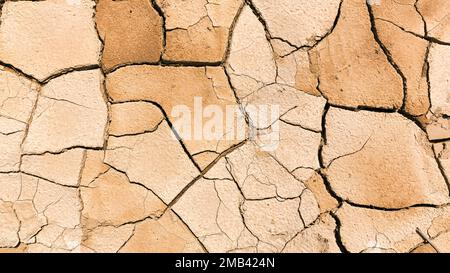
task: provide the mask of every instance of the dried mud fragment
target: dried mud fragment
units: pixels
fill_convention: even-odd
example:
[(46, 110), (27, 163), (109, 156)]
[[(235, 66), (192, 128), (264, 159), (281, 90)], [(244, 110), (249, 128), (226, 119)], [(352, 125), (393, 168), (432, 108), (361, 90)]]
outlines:
[(439, 253), (449, 253), (450, 251), (449, 242), (450, 244), (450, 232), (447, 231), (440, 234), (433, 238), (430, 238), (431, 241), (433, 245), (433, 247), (430, 243), (426, 242), (425, 243), (420, 245), (412, 251), (410, 252), (415, 253), (437, 253), (439, 250)]
[(85, 150), (77, 148), (68, 151), (61, 154), (26, 155), (22, 157), (21, 171), (29, 174), (34, 175), (59, 184), (69, 186), (78, 186), (80, 181), (80, 173), (84, 164)]
[(78, 189), (57, 184), (40, 179), (38, 179), (34, 196), (32, 199), (33, 201), (34, 207), (38, 214), (43, 214), (47, 219), (48, 225), (55, 225), (63, 229), (68, 228), (76, 228), (80, 223), (80, 217), (82, 206)]
[(424, 241), (417, 232), (417, 228), (432, 238), (443, 232), (448, 231), (450, 218), (449, 215), (450, 212), (448, 207), (438, 208), (430, 208), (420, 207), (397, 211), (385, 211), (353, 207), (346, 204), (338, 210), (337, 215), (341, 222), (340, 234), (344, 246), (351, 252), (361, 252), (371, 248), (375, 248), (399, 252), (408, 252)]
[(287, 85), (314, 96), (321, 97), (321, 93), (318, 89), (319, 84), (318, 79), (315, 73), (315, 67), (311, 64), (310, 57), (307, 50), (300, 49), (289, 53), (286, 55), (280, 53), (278, 49), (274, 45), (274, 51), (276, 55), (277, 77), (276, 82), (280, 84)]
[(429, 59), (430, 67), (430, 92), (431, 106), (429, 116), (429, 124), (426, 129), (430, 140), (444, 140), (450, 138), (450, 95), (449, 90), (450, 76), (448, 71), (450, 56), (450, 48), (446, 46), (435, 44), (431, 46)]
[[(323, 129), (321, 122), (326, 100), (321, 97), (317, 97), (300, 91), (291, 87), (279, 84), (271, 84), (256, 91), (241, 100), (241, 102), (249, 117), (257, 128), (263, 129), (268, 127), (280, 119), (290, 124), (297, 125), (308, 130), (319, 132)], [(261, 106), (268, 106), (268, 109), (260, 109)], [(277, 108), (270, 108), (270, 106), (276, 106)], [(275, 111), (279, 111), (277, 116)]]
[(450, 43), (450, 18), (448, 15), (448, 11), (450, 8), (450, 3), (445, 0), (436, 0), (432, 1), (426, 0), (417, 0), (417, 8), (420, 13), (423, 17), (427, 25), (428, 36), (435, 38), (443, 42)]
[(139, 134), (156, 130), (158, 126), (162, 121), (164, 117), (160, 110), (154, 105), (144, 102), (132, 102), (128, 103), (111, 104), (111, 122), (109, 126), (109, 135), (116, 136)]
[(180, 220), (176, 214), (171, 211), (167, 211), (161, 218), (155, 220), (149, 219), (136, 224), (134, 231), (132, 236), (120, 250), (120, 252), (127, 253), (134, 253), (138, 252), (151, 253), (202, 253), (204, 251), (201, 245), (185, 224)]
[(423, 36), (425, 35), (425, 25), (420, 13), (418, 11), (415, 6), (420, 1), (412, 0), (383, 0), (380, 5), (371, 5), (377, 25), (380, 21), (384, 21), (396, 26), (406, 31), (411, 32)]
[(7, 172), (18, 171), (20, 167), (20, 159), (22, 151), (21, 146), (26, 133), (27, 125), (36, 102), (39, 86), (32, 81), (20, 75), (8, 68), (0, 66), (0, 155), (0, 172)]
[(155, 132), (142, 134), (134, 136), (114, 137), (110, 137), (109, 139), (104, 162), (126, 173), (131, 182), (139, 183), (150, 189), (156, 194), (167, 204), (171, 202), (182, 190), (191, 181), (199, 174), (198, 170), (186, 154), (167, 123), (163, 122)]
[(350, 107), (365, 107), (389, 109), (397, 109), (402, 106), (403, 96), (403, 86), (402, 79), (392, 65), (375, 39), (365, 1), (343, 1), (339, 20), (333, 31), (314, 48), (310, 52), (315, 71), (319, 78), (321, 91), (331, 104)]
[(163, 20), (154, 8), (149, 0), (129, 0), (123, 1), (101, 0), (96, 4), (96, 22), (100, 37), (103, 41), (104, 45), (102, 56), (102, 65), (105, 70), (109, 70), (120, 65), (135, 63), (155, 63), (159, 61), (163, 50)]
[(81, 245), (93, 251), (103, 253), (114, 253), (120, 250), (121, 248), (133, 234), (135, 227), (133, 224), (131, 224), (120, 226), (119, 227), (107, 226), (103, 227), (101, 226), (91, 231), (87, 230), (84, 231), (85, 238)]
[(231, 39), (230, 50), (230, 54), (227, 60), (226, 69), (230, 77), (231, 83), (236, 92), (237, 97), (241, 99), (261, 88), (268, 84), (274, 83), (276, 79), (276, 66), (271, 45), (267, 39), (265, 31), (262, 25), (256, 16), (248, 6), (244, 6), (241, 14), (238, 19)]
[(228, 167), (233, 178), (239, 186), (246, 199), (261, 199), (278, 197), (283, 198), (292, 198), (299, 197), (305, 188), (302, 182), (298, 180), (286, 170), (267, 152), (261, 150), (256, 144), (249, 142), (226, 157), (229, 167)]
[(27, 137), (23, 144), (24, 152), (28, 154), (38, 154), (46, 152), (58, 153), (67, 148), (77, 147), (96, 148), (101, 148), (104, 144), (105, 129), (107, 121), (107, 108), (102, 88), (103, 77), (99, 69), (85, 71), (73, 72), (59, 77), (52, 80), (43, 87), (39, 95), (36, 108), (33, 114)]
[(109, 168), (103, 161), (105, 152), (96, 150), (87, 150), (83, 168), (80, 174), (80, 186), (87, 186), (102, 174), (106, 172)]
[(272, 37), (280, 38), (287, 41), (291, 44), (297, 47), (308, 46), (312, 46), (319, 40), (331, 31), (338, 12), (341, 0), (300, 0), (296, 1), (284, 0), (275, 1), (267, 0), (253, 0), (252, 2), (265, 21)]
[(17, 173), (3, 173), (1, 174), (0, 175), (0, 200), (4, 201), (5, 202), (13, 202), (19, 199), (21, 192), (22, 185), (21, 174)]
[(20, 243), (19, 239), (18, 232), (20, 228), (20, 223), (15, 213), (11, 203), (0, 201), (0, 248), (9, 247), (14, 247)]
[(87, 187), (81, 187), (81, 196), (84, 206), (82, 215), (84, 219), (86, 227), (90, 227), (100, 225), (109, 225), (118, 226), (130, 222), (138, 221), (150, 217), (155, 217), (162, 213), (165, 208), (165, 204), (151, 192), (139, 185), (129, 183), (125, 175), (112, 169), (99, 177)]
[(283, 250), (284, 253), (339, 253), (341, 252), (336, 242), (335, 233), (336, 225), (335, 221), (328, 213), (319, 218), (318, 222), (302, 231), (297, 235), (289, 242)]
[[(20, 75), (11, 69), (0, 65), (0, 116), (2, 119), (11, 119), (12, 121), (16, 121), (20, 123), (26, 123), (29, 119), (38, 94), (39, 86), (35, 82)], [(2, 133), (9, 133), (7, 132), (2, 129)]]
[[(240, 210), (240, 206), (244, 200), (236, 184), (230, 177), (225, 165), (225, 160), (221, 160), (206, 176), (215, 178), (202, 179), (196, 182), (180, 199), (174, 206), (173, 209), (190, 228), (195, 235), (202, 243), (209, 252), (229, 252), (238, 249), (255, 247), (257, 243), (257, 239), (251, 234), (245, 225)], [(202, 203), (197, 201), (202, 199)]]
[[(313, 193), (320, 209), (320, 213), (324, 213), (326, 212), (333, 211), (339, 206), (338, 202), (335, 198), (331, 196), (327, 189), (322, 177), (318, 173), (314, 172), (309, 179), (304, 182), (305, 186)], [(294, 174), (295, 176), (295, 171)]]
[(387, 22), (376, 19), (376, 26), (379, 37), (381, 41), (390, 53), (393, 59), (406, 79), (406, 93), (404, 110), (412, 116), (419, 116), (427, 113), (430, 106), (430, 101), (428, 92), (427, 71), (427, 63), (429, 42), (414, 35), (406, 32)]
[(243, 215), (246, 224), (249, 229), (260, 241), (258, 245), (258, 251), (264, 251), (278, 252), (282, 250), (286, 244), (288, 242), (299, 232), (304, 229), (304, 227), (298, 211), (300, 198), (295, 198), (297, 199), (283, 200), (272, 199), (249, 201), (245, 201), (242, 207)]
[(93, 18), (95, 1), (81, 0), (79, 4), (73, 5), (64, 0), (34, 1), (9, 1), (3, 5), (0, 28), (0, 60), (12, 65), (42, 81), (59, 72), (75, 67), (98, 65), (100, 56), (101, 44), (96, 31)]
[(203, 0), (157, 0), (156, 2), (165, 16), (166, 38), (166, 46), (163, 55), (163, 60), (170, 62), (217, 63), (222, 62), (225, 57), (232, 25), (243, 2), (242, 0), (215, 0), (211, 1)]
[[(107, 76), (106, 84), (108, 92), (114, 102), (143, 101), (156, 104), (160, 106), (174, 126), (190, 154), (195, 155), (207, 151), (220, 153), (243, 140), (246, 134), (245, 123), (241, 114), (237, 113), (235, 117), (235, 122), (229, 126), (226, 115), (228, 108), (238, 110), (237, 103), (224, 71), (222, 67), (163, 67), (144, 65), (132, 66), (122, 68)], [(225, 127), (220, 134), (206, 129), (208, 123), (212, 120), (217, 121)], [(200, 166), (203, 170), (214, 158), (207, 160), (199, 160)], [(217, 110), (222, 112), (224, 116), (214, 115), (208, 117), (208, 111), (213, 112)], [(188, 125), (190, 130), (181, 131)], [(198, 126), (203, 123), (203, 127)]]
[(326, 118), (326, 133), (327, 141), (322, 154), (326, 169), (325, 173), (333, 190), (341, 197), (358, 204), (388, 208), (402, 208), (420, 204), (428, 204), (441, 205), (449, 202), (448, 188), (434, 157), (431, 145), (428, 141), (423, 131), (413, 122), (396, 113), (381, 113), (366, 111), (355, 112), (331, 107)]
[(16, 201), (13, 206), (15, 212), (17, 216), (17, 218), (20, 222), (20, 228), (18, 234), (21, 242), (26, 243), (32, 243), (36, 240), (35, 237), (42, 229), (47, 223), (47, 219), (45, 214), (39, 214), (36, 210), (32, 201), (28, 200), (23, 200), (19, 201)]

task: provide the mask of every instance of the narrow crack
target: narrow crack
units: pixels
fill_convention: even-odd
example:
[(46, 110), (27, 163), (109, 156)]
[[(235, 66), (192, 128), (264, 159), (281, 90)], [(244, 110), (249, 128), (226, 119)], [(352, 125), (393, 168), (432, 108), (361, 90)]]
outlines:
[(104, 151), (103, 147), (92, 147), (77, 145), (73, 146), (71, 146), (55, 151), (47, 151), (36, 153), (22, 153), (21, 155), (22, 157), (27, 156), (34, 156), (53, 155), (59, 155), (70, 151), (76, 149), (82, 149), (94, 151)]
[(425, 242), (429, 244), (437, 253), (441, 253), (441, 252), (428, 236), (425, 235), (420, 229), (421, 228), (417, 228), (416, 231), (422, 238), (424, 241)]
[(193, 68), (216, 67), (223, 67), (223, 63), (219, 62), (210, 62), (212, 63), (204, 62), (200, 62), (180, 61), (166, 61), (162, 62), (135, 62), (123, 63), (115, 66), (105, 71), (105, 74), (108, 75), (113, 73), (119, 70), (127, 67), (138, 66), (144, 66), (165, 67), (189, 67)]
[(168, 205), (166, 209), (166, 211), (175, 205), (182, 196), (198, 181), (203, 178), (220, 160), (237, 149), (243, 146), (247, 141), (248, 140), (245, 140), (241, 142), (232, 146), (219, 154), (219, 156), (214, 159), (205, 169), (201, 171), (199, 175), (196, 177), (181, 190), (177, 195)]
[(440, 172), (447, 186), (447, 188), (450, 196), (450, 182), (449, 178), (448, 178), (444, 167), (442, 164), (442, 163), (438, 157), (438, 154), (435, 147), (433, 145), (433, 150), (434, 158), (436, 162)]
[(197, 237), (193, 231), (189, 226), (175, 211), (171, 210), (180, 220), (187, 228), (191, 233), (197, 240), (197, 241), (200, 245), (202, 249), (205, 253), (209, 253), (209, 252), (201, 240)]
[(222, 63), (222, 65), (226, 63), (226, 62), (229, 58), (231, 51), (232, 39), (234, 32), (235, 28), (243, 10), (245, 6), (245, 1), (242, 1), (242, 2), (236, 14), (233, 19), (231, 26), (230, 25), (228, 36), (226, 49), (221, 63)]
[(339, 156), (330, 160), (326, 168), (330, 168), (333, 163), (338, 160), (346, 157), (354, 155), (362, 151), (371, 139), (372, 135), (370, 135), (360, 148), (352, 152), (347, 153)]
[(429, 106), (428, 107), (427, 113), (431, 112), (432, 108), (431, 89), (430, 73), (431, 67), (429, 59), (430, 59), (430, 53), (432, 45), (432, 44), (433, 43), (429, 42), (427, 47), (426, 50), (424, 62), (423, 73), (423, 75), (425, 75), (427, 83), (427, 90)]
[(420, 16), (422, 21), (424, 25), (424, 32), (425, 36), (428, 36), (428, 28), (427, 23), (423, 15), (420, 11), (418, 5), (420, 0), (416, 0), (414, 4), (415, 11), (416, 11), (419, 16)]
[(154, 101), (148, 100), (128, 100), (126, 101), (114, 102), (114, 104), (120, 104), (134, 102), (143, 102), (151, 104), (158, 108), (160, 110), (164, 117), (164, 119), (168, 124), (171, 129), (171, 130), (180, 144), (185, 153), (189, 158), (192, 163), (197, 169), (199, 172), (203, 172), (201, 168), (197, 163), (187, 148), (183, 140), (176, 130), (169, 118), (168, 114), (166, 112), (162, 106), (158, 103)]
[(22, 160), (24, 153), (24, 144), (28, 136), (31, 124), (36, 111), (41, 91), (41, 86), (39, 86), (37, 92), (36, 98), (34, 102), (33, 101), (33, 106), (30, 112), (30, 114), (26, 123), (26, 126), (24, 135), (22, 140), (20, 144), (20, 148), (21, 154), (20, 158), (19, 169), (21, 168), (22, 164)]
[[(118, 134), (109, 134), (109, 136), (114, 137), (120, 138), (121, 137), (127, 137), (138, 136), (140, 135), (152, 133), (157, 131), (159, 127), (166, 119), (161, 119), (161, 121), (159, 121), (157, 125), (152, 128), (138, 132), (134, 133)], [(196, 154), (193, 154), (192, 153), (193, 158)], [(197, 153), (198, 154), (203, 152), (201, 152)]]
[(388, 212), (392, 212), (408, 210), (415, 208), (433, 208), (438, 209), (448, 207), (450, 206), (450, 203), (445, 204), (441, 205), (428, 204), (422, 203), (424, 204), (415, 204), (410, 206), (395, 208), (388, 208), (372, 205), (359, 204), (346, 199), (343, 202), (354, 207), (368, 209), (382, 211)]
[(120, 252), (128, 243), (134, 236), (135, 235), (136, 225), (134, 225), (131, 233), (128, 239), (127, 238), (121, 246), (120, 246), (116, 252), (116, 253), (120, 253)]
[(167, 20), (163, 10), (162, 9), (155, 0), (149, 0), (153, 8), (158, 14), (161, 17), (162, 21), (162, 35), (163, 49), (160, 55), (160, 62), (162, 62), (164, 53), (165, 51), (167, 41), (166, 28), (166, 20)]
[(162, 60), (160, 64), (163, 66), (184, 67), (203, 67), (207, 66), (214, 67), (222, 66), (222, 61), (207, 62), (195, 61), (180, 61), (166, 60)]
[(50, 180), (41, 176), (34, 174), (29, 173), (25, 171), (21, 170), (21, 171), (17, 173), (21, 173), (32, 177), (37, 178), (44, 181), (60, 186), (70, 188), (77, 189), (80, 187), (77, 185), (69, 185), (63, 184), (53, 181)]
[(389, 20), (381, 18), (375, 18), (375, 20), (378, 20), (386, 22), (400, 29), (405, 32), (415, 36), (419, 38), (427, 41), (433, 43), (445, 46), (450, 46), (450, 42), (448, 42), (442, 41), (434, 37), (433, 37), (426, 35), (422, 35), (406, 29), (403, 27)]
[[(326, 120), (328, 112), (330, 109), (331, 105), (327, 102), (323, 111), (321, 124), (322, 128), (321, 135), (321, 141), (319, 146), (318, 153), (319, 164), (321, 168), (318, 173), (321, 177), (324, 184), (326, 190), (330, 195), (333, 198), (338, 202), (338, 210), (342, 206), (343, 200), (333, 189), (329, 180), (325, 173), (326, 167), (324, 163), (323, 154), (323, 150), (325, 145), (327, 145), (327, 135)], [(337, 245), (342, 253), (348, 253), (348, 251), (343, 243), (340, 231), (342, 225), (340, 220), (334, 212), (330, 212), (330, 214), (336, 222), (336, 227), (334, 231), (335, 239)]]
[(341, 16), (341, 14), (343, 3), (344, 0), (341, 0), (338, 9), (337, 14), (335, 18), (332, 26), (328, 32), (318, 40), (317, 41), (314, 45), (310, 47), (308, 51), (314, 48), (315, 47), (331, 34), (335, 29), (338, 23)]
[[(139, 186), (150, 192), (159, 199), (160, 202), (166, 206), (168, 206), (167, 205), (159, 195), (155, 193), (152, 189), (149, 188), (145, 185), (139, 182), (131, 180), (126, 172), (121, 170), (110, 164), (105, 162), (102, 163), (106, 165), (110, 168), (103, 173), (97, 176), (91, 183), (93, 182), (101, 176), (105, 174), (110, 171), (111, 168), (113, 170), (124, 175), (129, 183), (135, 185)], [(163, 212), (162, 212), (157, 216), (155, 217), (154, 215), (147, 217), (142, 220), (136, 221), (132, 223), (141, 222), (144, 220), (149, 218), (154, 219), (158, 219), (163, 216)]]
[(28, 79), (29, 80), (34, 83), (41, 84), (41, 81), (36, 78), (30, 74), (25, 73), (24, 71), (19, 68), (18, 68), (11, 64), (7, 63), (4, 62), (0, 60), (0, 66), (2, 66), (8, 68), (12, 70), (19, 75), (23, 77)]
[(403, 102), (401, 108), (404, 111), (406, 104), (406, 103), (408, 96), (408, 90), (407, 79), (405, 75), (403, 73), (400, 68), (396, 63), (387, 47), (384, 45), (379, 36), (376, 26), (375, 17), (371, 5), (367, 0), (366, 3), (369, 15), (371, 26), (371, 30), (373, 34), (373, 37), (384, 53), (387, 59), (387, 60), (390, 64), (395, 70), (400, 77), (402, 81), (403, 85)]
[[(79, 186), (81, 183), (83, 172), (86, 166), (87, 154), (87, 150), (83, 150), (82, 160), (80, 165), (80, 169), (78, 174), (78, 178), (77, 181), (78, 181), (77, 185)], [(80, 199), (81, 201), (81, 196)]]
[(51, 81), (52, 80), (60, 77), (73, 72), (80, 72), (93, 70), (98, 69), (100, 69), (100, 65), (96, 64), (91, 64), (93, 65), (86, 65), (76, 66), (68, 68), (63, 69), (56, 72), (39, 82), (42, 84), (45, 84)]
[(335, 221), (336, 223), (336, 228), (334, 232), (336, 243), (342, 253), (350, 253), (343, 242), (341, 234), (342, 223), (339, 218), (335, 213), (330, 213), (330, 214)]
[[(262, 25), (264, 29), (266, 35), (266, 39), (268, 44), (269, 45), (272, 52), (272, 56), (275, 56), (275, 50), (271, 42), (269, 41), (274, 38), (273, 37), (270, 32), (268, 26), (268, 25), (262, 15), (262, 14), (256, 7), (253, 3), (252, 0), (245, 0), (245, 2), (249, 7), (252, 11), (253, 14), (255, 15)], [(279, 69), (274, 59), (274, 62), (276, 70), (275, 81), (279, 76)], [(282, 37), (277, 39), (279, 39), (283, 41)], [(291, 44), (286, 41), (286, 43)]]

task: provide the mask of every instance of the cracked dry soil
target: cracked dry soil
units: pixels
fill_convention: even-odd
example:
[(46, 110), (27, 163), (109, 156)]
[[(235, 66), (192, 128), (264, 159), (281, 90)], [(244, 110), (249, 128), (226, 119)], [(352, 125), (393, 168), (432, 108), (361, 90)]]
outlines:
[[(450, 0), (382, 0), (371, 4), (363, 0), (71, 0), (11, 1), (0, 2), (0, 252), (450, 252)], [(202, 97), (204, 106), (238, 106), (246, 116), (245, 129), (256, 126), (261, 135), (277, 124), (280, 136), (278, 149), (263, 152), (255, 139), (198, 140), (178, 138), (171, 110), (179, 104), (193, 110), (195, 97)], [(251, 104), (276, 104), (282, 112), (265, 126), (254, 125), (246, 107)]]

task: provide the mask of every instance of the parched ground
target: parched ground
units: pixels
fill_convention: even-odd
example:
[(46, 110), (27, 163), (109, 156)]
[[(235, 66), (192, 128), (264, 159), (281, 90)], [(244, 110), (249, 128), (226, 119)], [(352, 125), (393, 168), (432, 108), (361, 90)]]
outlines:
[[(74, 0), (0, 1), (0, 252), (450, 252), (450, 0), (201, 0)], [(220, 138), (185, 137), (177, 131), (174, 108), (181, 106), (195, 113), (199, 97), (203, 106), (223, 110), (232, 105), (241, 111), (245, 123), (227, 129)], [(278, 105), (281, 112), (261, 124), (248, 108), (253, 105)], [(263, 149), (264, 136), (278, 135), (276, 149)], [(244, 130), (244, 138), (225, 137), (231, 131)], [(212, 117), (200, 116), (200, 123)]]

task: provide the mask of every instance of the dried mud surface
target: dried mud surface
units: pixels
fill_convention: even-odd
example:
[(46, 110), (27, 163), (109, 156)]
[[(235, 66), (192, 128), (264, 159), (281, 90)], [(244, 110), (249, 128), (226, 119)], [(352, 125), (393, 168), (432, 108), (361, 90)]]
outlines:
[[(17, 1), (1, 0), (0, 10), (0, 252), (398, 252), (450, 252), (450, 1), (442, 0), (283, 0), (67, 0)], [(247, 136), (243, 139), (182, 139), (174, 126), (173, 108), (181, 104), (192, 111), (199, 96), (204, 106), (213, 105), (219, 109), (237, 106), (246, 118), (243, 130), (254, 128), (263, 135), (277, 126), (280, 135), (278, 148), (273, 151), (262, 151), (258, 140)], [(281, 113), (265, 124), (254, 124), (250, 104), (280, 105)]]

